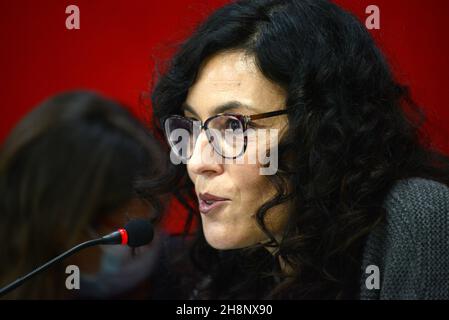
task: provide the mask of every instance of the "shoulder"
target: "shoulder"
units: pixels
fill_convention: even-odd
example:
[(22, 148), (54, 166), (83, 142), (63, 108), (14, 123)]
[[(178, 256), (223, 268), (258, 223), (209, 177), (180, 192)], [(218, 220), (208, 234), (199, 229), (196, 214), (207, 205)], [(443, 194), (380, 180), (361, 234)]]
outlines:
[(385, 223), (383, 229), (384, 234), (383, 236), (395, 241), (412, 241), (416, 248), (422, 246), (431, 239), (449, 242), (449, 187), (436, 181), (420, 178), (410, 178), (403, 180), (399, 180), (392, 188), (385, 199), (383, 206), (386, 210)]
[(445, 185), (436, 181), (420, 178), (412, 178), (398, 181), (389, 192), (384, 202), (384, 206), (386, 210), (386, 221), (387, 225), (391, 231), (401, 232), (401, 234), (395, 234), (395, 236), (412, 236), (417, 241), (424, 240), (426, 237), (434, 235), (440, 237), (447, 234), (449, 217), (449, 188)]
[(420, 178), (410, 178), (403, 180), (399, 180), (390, 191), (385, 200), (384, 205), (387, 210), (387, 220), (399, 223), (416, 224), (425, 221), (440, 221), (448, 219), (449, 199), (449, 187), (436, 181)]
[(420, 178), (411, 178), (399, 181), (393, 186), (385, 199), (383, 206), (386, 210), (385, 221), (369, 235), (366, 245), (363, 258), (363, 269), (370, 265), (378, 266), (381, 274), (380, 289), (367, 291), (364, 281), (362, 285), (362, 296), (369, 297), (401, 299), (449, 298), (449, 234), (449, 188), (445, 185), (436, 181)]

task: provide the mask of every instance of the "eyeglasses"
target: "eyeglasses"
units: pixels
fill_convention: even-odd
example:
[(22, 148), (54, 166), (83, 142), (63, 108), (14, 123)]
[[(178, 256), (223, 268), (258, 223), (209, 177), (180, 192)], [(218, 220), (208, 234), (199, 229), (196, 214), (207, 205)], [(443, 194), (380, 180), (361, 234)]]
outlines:
[(195, 119), (178, 115), (171, 115), (163, 119), (163, 124), (168, 142), (174, 154), (182, 159), (187, 160), (192, 157), (194, 148), (197, 140), (202, 129), (204, 129), (209, 142), (215, 151), (224, 158), (231, 159), (236, 159), (245, 153), (247, 146), (247, 131), (249, 123), (253, 121), (282, 115), (287, 113), (287, 110), (280, 110), (271, 112), (253, 115), (244, 115), (232, 113), (228, 113), (218, 114), (209, 118), (203, 123)]

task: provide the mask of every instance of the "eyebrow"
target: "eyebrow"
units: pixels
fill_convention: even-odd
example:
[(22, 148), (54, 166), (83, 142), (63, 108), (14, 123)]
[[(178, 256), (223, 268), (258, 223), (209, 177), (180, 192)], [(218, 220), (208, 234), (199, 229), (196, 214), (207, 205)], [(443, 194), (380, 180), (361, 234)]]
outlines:
[[(219, 114), (224, 113), (230, 110), (242, 107), (254, 113), (257, 113), (255, 109), (251, 106), (240, 102), (238, 101), (230, 101), (223, 104), (216, 106), (213, 110), (213, 114)], [(190, 112), (199, 118), (198, 114), (194, 111), (193, 107), (188, 104), (188, 103), (184, 102), (181, 107), (182, 112), (183, 111), (188, 111)]]

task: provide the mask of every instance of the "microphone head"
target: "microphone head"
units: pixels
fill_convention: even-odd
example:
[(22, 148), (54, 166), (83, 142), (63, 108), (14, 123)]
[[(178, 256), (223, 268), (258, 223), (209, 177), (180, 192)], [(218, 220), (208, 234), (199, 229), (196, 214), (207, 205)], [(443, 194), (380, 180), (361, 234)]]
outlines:
[(128, 246), (133, 247), (137, 247), (142, 246), (148, 244), (152, 241), (154, 234), (153, 226), (150, 221), (143, 219), (135, 219), (129, 221), (124, 228), (128, 235)]

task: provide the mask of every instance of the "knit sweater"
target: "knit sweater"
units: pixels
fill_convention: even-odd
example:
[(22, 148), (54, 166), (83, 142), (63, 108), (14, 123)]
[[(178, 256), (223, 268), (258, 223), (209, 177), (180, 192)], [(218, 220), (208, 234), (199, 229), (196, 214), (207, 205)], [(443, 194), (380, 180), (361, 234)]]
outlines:
[[(418, 178), (399, 180), (392, 189), (384, 203), (387, 213), (386, 219), (369, 236), (366, 243), (363, 256), (360, 298), (364, 300), (373, 299), (449, 299), (449, 187), (435, 181)], [(376, 287), (375, 277), (377, 269), (380, 281)]]

